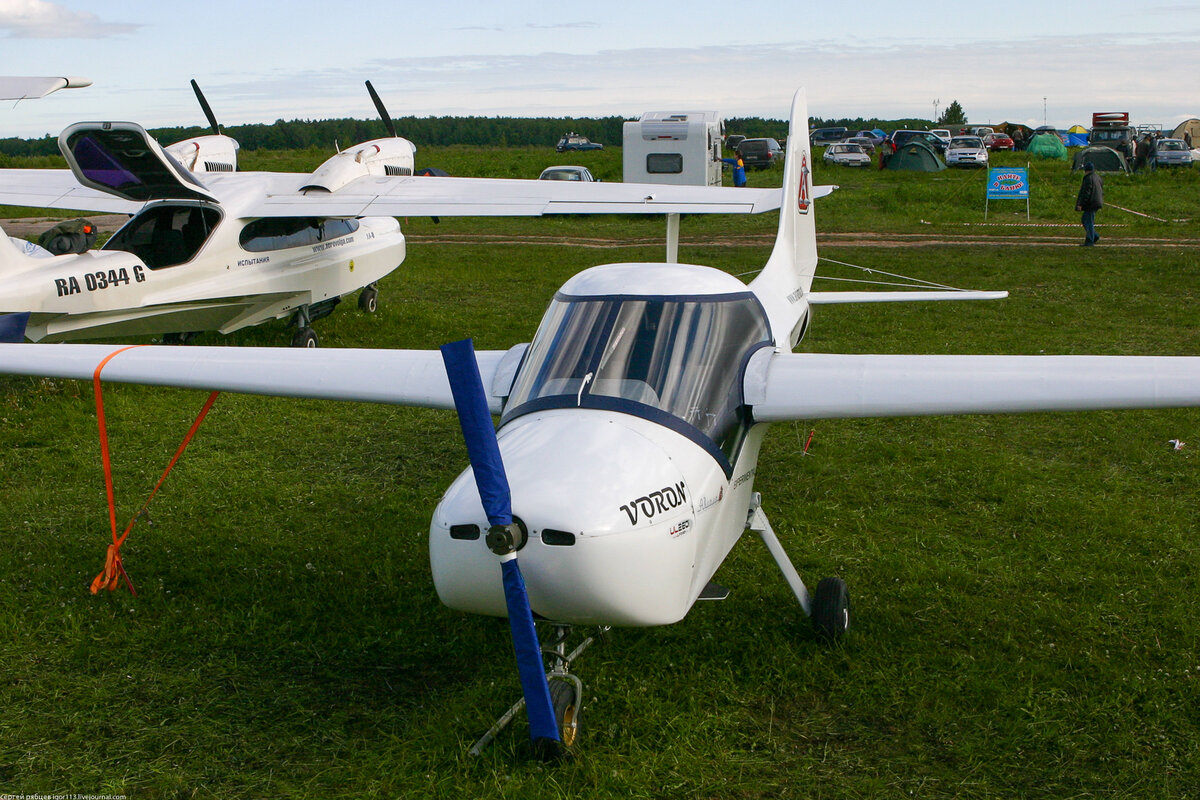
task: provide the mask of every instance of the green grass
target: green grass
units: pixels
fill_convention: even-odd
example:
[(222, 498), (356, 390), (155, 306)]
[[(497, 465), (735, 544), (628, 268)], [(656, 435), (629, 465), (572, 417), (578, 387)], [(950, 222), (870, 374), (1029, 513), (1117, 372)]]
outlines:
[[(726, 602), (701, 604), (674, 627), (618, 631), (577, 665), (588, 693), (581, 753), (572, 763), (549, 767), (527, 759), (523, 721), (477, 759), (465, 749), (519, 693), (504, 622), (458, 614), (439, 606), (429, 574), (426, 534), (433, 505), (466, 461), (453, 413), (224, 395), (123, 553), (139, 593), (87, 594), (109, 536), (89, 385), (0, 376), (0, 537), (0, 793), (95, 793), (143, 798), (382, 797), (844, 798), (1189, 797), (1200, 783), (1200, 626), (1193, 605), (1199, 585), (1200, 410), (782, 423), (769, 432), (756, 480), (775, 528), (806, 581), (838, 573), (851, 585), (855, 628), (838, 648), (817, 643), (762, 544), (747, 536), (716, 576), (734, 592)], [(815, 177), (847, 187), (818, 206), (821, 233), (929, 234), (948, 243), (896, 248), (829, 243), (824, 257), (973, 288), (1009, 289), (1005, 302), (820, 307), (802, 349), (819, 352), (1197, 354), (1195, 311), (1200, 278), (1195, 224), (1130, 219), (1131, 227), (1102, 229), (1105, 247), (1075, 248), (1079, 232), (1031, 229), (961, 227), (982, 219), (982, 175), (825, 171)], [(325, 346), (429, 348), (466, 334), (489, 350), (529, 339), (552, 292), (575, 271), (600, 262), (661, 257), (661, 220), (572, 218), (539, 220), (409, 220), (410, 258), (382, 284), (380, 313), (369, 317), (345, 306), (318, 324)], [(204, 399), (203, 393), (112, 385), (105, 391), (121, 518), (136, 510)], [(687, 218), (680, 258), (740, 273), (762, 266), (770, 241), (730, 244), (734, 233), (770, 234), (774, 218)], [(1200, 201), (1195, 172), (1105, 178), (1111, 201), (1165, 218)], [(1076, 176), (1056, 164), (1035, 173), (1034, 218), (1072, 224)], [(474, 234), (651, 241), (602, 251), (559, 244), (437, 243)], [(289, 329), (275, 322), (206, 343), (283, 345)], [(464, 164), (503, 154), (460, 152)]]

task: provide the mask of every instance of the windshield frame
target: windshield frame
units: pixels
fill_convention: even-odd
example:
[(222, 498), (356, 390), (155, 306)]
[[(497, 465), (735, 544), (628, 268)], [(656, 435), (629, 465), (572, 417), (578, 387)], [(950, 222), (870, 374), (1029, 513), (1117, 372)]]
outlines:
[[(520, 364), (501, 419), (501, 427), (524, 415), (550, 409), (583, 408), (609, 410), (642, 418), (683, 434), (711, 454), (729, 478), (752, 421), (743, 393), (746, 364), (761, 347), (774, 347), (767, 313), (754, 292), (746, 291), (697, 295), (596, 294), (574, 295), (557, 292)], [(741, 314), (732, 318), (722, 318), (722, 314)]]

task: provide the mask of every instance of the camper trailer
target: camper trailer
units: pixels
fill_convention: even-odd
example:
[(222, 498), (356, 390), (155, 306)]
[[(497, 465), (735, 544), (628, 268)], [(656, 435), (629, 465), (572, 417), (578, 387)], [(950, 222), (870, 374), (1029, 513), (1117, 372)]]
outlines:
[(636, 121), (625, 121), (623, 128), (623, 180), (627, 182), (718, 186), (722, 185), (722, 160), (723, 120), (716, 111), (693, 111), (689, 112), (646, 112)]

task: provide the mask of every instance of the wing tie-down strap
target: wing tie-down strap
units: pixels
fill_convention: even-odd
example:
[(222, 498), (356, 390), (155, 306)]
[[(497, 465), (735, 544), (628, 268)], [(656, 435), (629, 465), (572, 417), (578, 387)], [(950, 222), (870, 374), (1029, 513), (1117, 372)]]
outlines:
[(192, 425), (151, 492), (139, 510), (131, 519), (122, 534), (118, 537), (110, 453), (106, 427), (101, 380), (101, 372), (108, 363), (119, 354), (142, 345), (135, 345), (115, 351), (102, 360), (94, 372), (93, 383), (102, 460), (104, 472), (112, 542), (107, 548), (105, 568), (93, 581), (90, 588), (92, 594), (97, 594), (101, 589), (116, 590), (123, 578), (131, 593), (136, 597), (136, 591), (123, 565), (120, 554), (120, 548), (127, 538), (137, 521), (141, 517), (194, 436), (219, 394), (216, 390), (210, 394)]

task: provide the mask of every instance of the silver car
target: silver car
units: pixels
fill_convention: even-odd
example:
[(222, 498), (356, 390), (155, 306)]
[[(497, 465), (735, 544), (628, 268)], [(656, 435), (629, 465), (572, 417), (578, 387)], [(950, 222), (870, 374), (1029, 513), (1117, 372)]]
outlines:
[(827, 163), (846, 166), (870, 166), (871, 158), (859, 144), (849, 143), (836, 143), (828, 146), (825, 150), (823, 158)]
[(553, 166), (545, 169), (539, 176), (539, 180), (577, 181), (588, 182), (596, 182), (596, 180), (586, 167), (578, 166)]
[(1191, 166), (1193, 162), (1193, 157), (1185, 141), (1181, 139), (1166, 138), (1157, 141), (1154, 159), (1155, 165), (1160, 167), (1171, 166)]
[(945, 159), (947, 166), (973, 166), (986, 167), (989, 162), (988, 151), (980, 136), (957, 136), (952, 138), (946, 150)]

